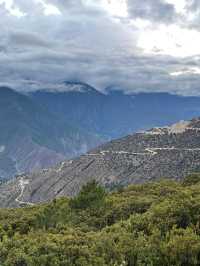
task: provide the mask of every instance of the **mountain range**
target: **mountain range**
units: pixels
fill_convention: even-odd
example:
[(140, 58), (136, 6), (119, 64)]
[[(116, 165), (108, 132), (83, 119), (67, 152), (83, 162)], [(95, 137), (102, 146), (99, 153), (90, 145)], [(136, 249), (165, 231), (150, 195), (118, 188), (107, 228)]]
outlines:
[(186, 97), (164, 93), (149, 93), (127, 94), (122, 90), (110, 87), (105, 89), (103, 93), (88, 85), (83, 83), (65, 82), (66, 90), (64, 91), (59, 91), (51, 89), (47, 89), (39, 90), (30, 94), (33, 99), (64, 119), (88, 131), (103, 137), (107, 140), (109, 140), (122, 137), (137, 131), (146, 129), (157, 126), (164, 126), (167, 124), (175, 123), (180, 120), (187, 120), (199, 116), (200, 110), (200, 97)]
[(136, 133), (120, 139), (112, 141), (102, 145), (75, 159), (62, 162), (55, 167), (28, 175), (21, 175), (12, 180), (7, 183), (0, 186), (0, 207), (14, 207), (22, 205), (32, 205), (36, 203), (49, 201), (55, 198), (66, 196), (73, 196), (77, 194), (82, 186), (88, 182), (94, 179), (109, 190), (118, 187), (126, 186), (132, 184), (158, 180), (162, 178), (168, 178), (180, 180), (191, 173), (200, 171), (200, 118), (189, 121), (182, 121), (171, 126), (158, 127), (145, 131)]
[(110, 88), (105, 89), (103, 93), (88, 85), (80, 82), (65, 82), (63, 90), (45, 88), (32, 92), (20, 93), (12, 89), (5, 87), (0, 87), (0, 180), (7, 180), (18, 174), (27, 173), (51, 167), (64, 160), (74, 158), (101, 144), (111, 140), (119, 138), (135, 132), (156, 126), (162, 126), (173, 123), (182, 119), (188, 119), (198, 116), (200, 111), (200, 97), (185, 97), (163, 93), (150, 93), (126, 94), (121, 90)]
[(75, 126), (71, 125), (68, 121), (64, 121), (57, 115), (51, 112), (47, 107), (40, 104), (33, 100), (29, 96), (18, 93), (8, 88), (0, 88), (0, 172), (1, 179), (6, 179), (18, 173), (28, 172), (46, 167), (49, 167), (63, 160), (87, 151), (87, 149), (95, 146), (101, 142), (101, 139)]

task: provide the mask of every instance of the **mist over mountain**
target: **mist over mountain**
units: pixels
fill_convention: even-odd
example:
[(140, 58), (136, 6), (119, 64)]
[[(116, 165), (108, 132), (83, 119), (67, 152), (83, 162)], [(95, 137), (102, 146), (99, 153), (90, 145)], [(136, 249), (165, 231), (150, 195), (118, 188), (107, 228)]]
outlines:
[(118, 138), (134, 132), (156, 126), (164, 126), (167, 124), (174, 123), (183, 119), (190, 119), (199, 116), (200, 110), (200, 97), (186, 97), (164, 93), (148, 93), (126, 94), (121, 90), (117, 90), (111, 87), (104, 90), (105, 94), (88, 85), (83, 83), (79, 83), (65, 82), (66, 87), (64, 91), (45, 89), (30, 93), (31, 98), (43, 105), (64, 119), (70, 121), (76, 125), (96, 134), (106, 137), (108, 139)]

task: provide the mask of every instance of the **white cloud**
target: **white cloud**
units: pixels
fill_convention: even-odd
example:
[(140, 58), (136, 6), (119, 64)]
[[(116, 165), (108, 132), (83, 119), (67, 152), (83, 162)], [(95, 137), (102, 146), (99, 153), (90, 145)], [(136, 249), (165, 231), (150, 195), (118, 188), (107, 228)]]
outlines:
[(176, 25), (164, 26), (166, 25), (161, 25), (154, 29), (150, 28), (141, 33), (138, 42), (139, 46), (144, 49), (145, 52), (150, 53), (166, 54), (177, 57), (183, 57), (192, 56), (196, 55), (200, 53), (200, 32), (194, 29), (181, 28), (180, 26)]
[(167, 3), (174, 5), (175, 9), (178, 13), (184, 13), (185, 11), (185, 7), (187, 3), (186, 0), (166, 0)]
[(46, 16), (53, 15), (61, 15), (61, 10), (60, 12), (59, 8), (54, 5), (47, 3), (46, 2), (42, 0), (38, 0), (39, 3), (41, 3), (44, 9), (44, 15), (48, 15)]
[(200, 75), (200, 67), (189, 67), (191, 68), (186, 68), (182, 70), (173, 72), (170, 73), (171, 76), (175, 76), (188, 75), (195, 74), (193, 75), (197, 74)]
[[(101, 89), (111, 85), (121, 87), (129, 91), (165, 91), (182, 94), (200, 94), (199, 87), (200, 77), (197, 70), (200, 66), (199, 53), (200, 55), (200, 37), (198, 28), (193, 28), (193, 21), (187, 22), (194, 12), (191, 6), (186, 8), (186, 4), (181, 0), (174, 1), (170, 0), (147, 0), (143, 1), (133, 0), (31, 0), (0, 0), (0, 21), (1, 25), (0, 40), (0, 84), (7, 84), (19, 88), (32, 88), (50, 86), (49, 84), (57, 84), (65, 80), (78, 80), (89, 83)], [(17, 15), (16, 10), (23, 15)]]
[(119, 1), (113, 0), (104, 0), (102, 3), (103, 6), (111, 15), (116, 16), (123, 17), (127, 17), (128, 15), (128, 10), (126, 0), (117, 0)]
[(0, 5), (4, 6), (2, 5), (4, 5), (5, 8), (10, 14), (19, 18), (25, 16), (25, 15), (18, 7), (14, 7), (14, 3), (13, 0), (0, 0)]

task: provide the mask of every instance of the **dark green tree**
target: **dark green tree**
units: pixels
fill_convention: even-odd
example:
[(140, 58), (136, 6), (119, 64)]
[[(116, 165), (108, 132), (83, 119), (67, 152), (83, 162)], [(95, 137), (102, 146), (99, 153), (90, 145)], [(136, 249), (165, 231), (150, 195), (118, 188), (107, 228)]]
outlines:
[(185, 186), (189, 186), (194, 185), (200, 182), (200, 174), (198, 173), (193, 173), (191, 174), (186, 177), (185, 178), (183, 181), (183, 185)]
[(105, 189), (101, 186), (95, 181), (93, 180), (82, 187), (81, 191), (79, 193), (75, 198), (71, 199), (69, 204), (72, 209), (82, 209), (93, 208), (97, 208), (103, 205), (105, 198), (106, 194)]

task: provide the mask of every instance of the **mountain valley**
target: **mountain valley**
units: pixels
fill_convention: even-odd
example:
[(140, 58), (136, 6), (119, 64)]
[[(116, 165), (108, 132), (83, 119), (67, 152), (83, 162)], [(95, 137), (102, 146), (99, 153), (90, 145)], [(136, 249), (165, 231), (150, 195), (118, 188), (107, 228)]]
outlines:
[(61, 90), (57, 89), (44, 89), (23, 93), (4, 87), (0, 87), (0, 117), (1, 121), (0, 128), (0, 181), (4, 181), (23, 173), (28, 173), (51, 167), (64, 160), (74, 158), (108, 141), (120, 138), (129, 134), (156, 126), (163, 126), (184, 119), (189, 119), (199, 114), (200, 97), (185, 97), (163, 93), (142, 93), (129, 95), (120, 90), (112, 88), (107, 88), (104, 93), (97, 90), (91, 86), (80, 82), (65, 82)]
[(33, 100), (29, 97), (5, 87), (0, 89), (0, 172), (0, 180), (8, 179), (15, 175), (20, 173), (33, 171), (52, 166), (65, 159), (73, 157), (85, 152), (90, 148), (94, 147), (103, 141), (96, 136), (90, 134), (66, 121), (65, 122), (45, 107)]

